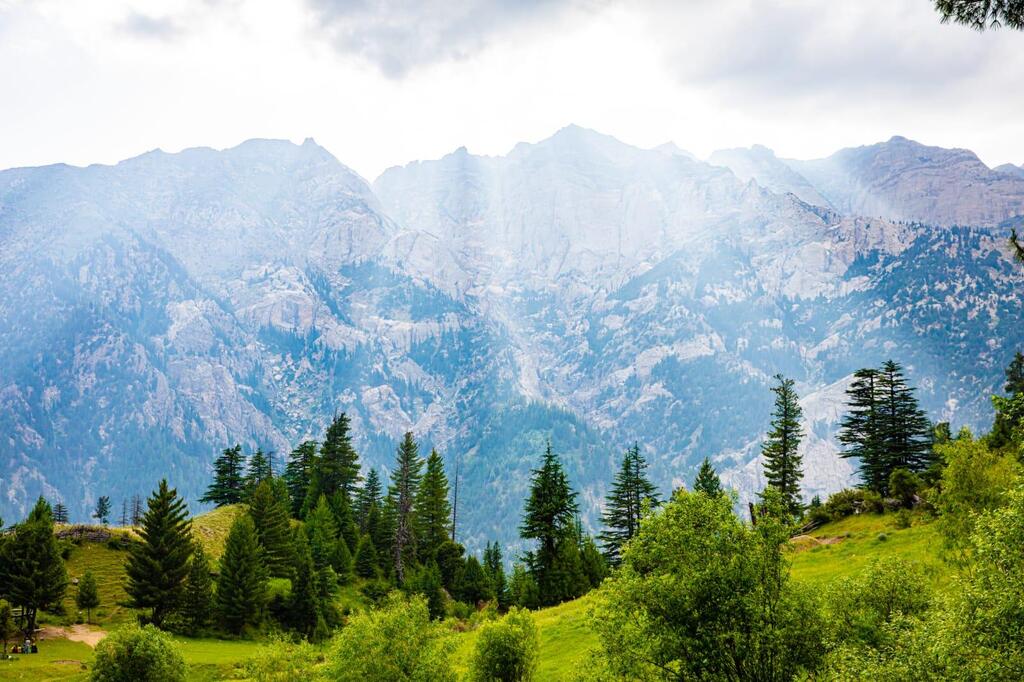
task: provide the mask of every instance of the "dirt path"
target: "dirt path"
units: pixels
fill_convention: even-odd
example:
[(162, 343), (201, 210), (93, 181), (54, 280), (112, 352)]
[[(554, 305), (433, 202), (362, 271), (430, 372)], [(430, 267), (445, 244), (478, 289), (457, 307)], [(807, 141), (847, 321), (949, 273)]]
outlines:
[(43, 640), (61, 638), (84, 643), (94, 648), (108, 633), (103, 630), (89, 625), (81, 624), (76, 624), (67, 627), (51, 626), (45, 626), (40, 629), (39, 634), (39, 639)]

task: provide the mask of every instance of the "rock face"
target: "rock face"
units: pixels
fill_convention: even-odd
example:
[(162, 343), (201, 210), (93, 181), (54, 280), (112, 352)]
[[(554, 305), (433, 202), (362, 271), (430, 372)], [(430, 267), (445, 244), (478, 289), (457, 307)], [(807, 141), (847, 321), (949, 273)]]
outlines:
[(931, 417), (982, 427), (990, 418), (988, 402), (1014, 349), (1024, 346), (1020, 291), (1024, 276), (1005, 251), (1005, 234), (980, 220), (973, 227), (935, 228), (857, 216), (826, 186), (759, 149), (719, 156), (720, 168), (669, 148), (642, 150), (572, 126), (536, 145), (521, 144), (505, 157), (477, 157), (461, 149), (441, 159), (388, 170), (371, 187), (314, 143), (252, 141), (226, 151), (154, 152), (111, 167), (19, 169), (0, 173), (0, 511), (8, 520), (21, 516), (39, 493), (65, 501), (75, 519), (85, 518), (101, 493), (119, 499), (148, 492), (163, 475), (194, 501), (205, 487), (216, 451), (236, 442), (276, 450), (276, 465), (299, 440), (320, 437), (335, 411), (349, 412), (365, 464), (388, 469), (400, 434), (410, 429), (460, 471), (460, 537), (474, 547), (490, 537), (513, 543), (529, 474), (548, 437), (565, 458), (591, 525), (622, 450), (638, 440), (663, 489), (690, 482), (700, 459), (710, 455), (745, 497), (761, 486), (758, 448), (771, 406), (770, 377), (779, 371), (796, 378), (806, 414), (806, 495), (826, 493), (849, 482), (853, 469), (836, 455), (834, 433), (850, 373), (892, 357), (904, 362)]
[(994, 226), (1024, 213), (1024, 176), (990, 169), (971, 151), (926, 146), (897, 135), (886, 142), (863, 147), (843, 149), (828, 158), (810, 161), (786, 161), (791, 168), (806, 178), (842, 212), (846, 213), (947, 226), (952, 225)]

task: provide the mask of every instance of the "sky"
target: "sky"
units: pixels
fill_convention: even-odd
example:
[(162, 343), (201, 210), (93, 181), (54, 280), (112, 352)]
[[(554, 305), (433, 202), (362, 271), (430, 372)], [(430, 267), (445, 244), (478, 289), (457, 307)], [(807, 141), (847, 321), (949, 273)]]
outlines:
[(0, 0), (0, 168), (55, 163), (112, 163), (159, 147), (170, 152), (193, 146), (229, 147), (254, 137), (315, 140), (368, 180), (393, 165), (442, 156), (463, 145), (477, 154), (505, 154), (519, 141), (536, 142), (573, 122), (645, 148), (671, 141), (703, 158), (718, 148), (764, 144), (786, 158), (819, 158), (845, 146), (867, 145), (899, 134), (927, 144), (973, 149), (990, 166), (1024, 161), (1024, 33), (1002, 30), (979, 33), (962, 26), (941, 24), (930, 0), (385, 0), (178, 0), (160, 1)]

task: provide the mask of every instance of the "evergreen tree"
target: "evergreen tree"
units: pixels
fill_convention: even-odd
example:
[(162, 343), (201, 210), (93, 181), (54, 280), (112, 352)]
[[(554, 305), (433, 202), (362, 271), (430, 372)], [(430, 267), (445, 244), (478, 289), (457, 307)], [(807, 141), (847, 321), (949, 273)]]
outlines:
[(532, 470), (530, 495), (526, 501), (523, 520), (520, 527), (520, 534), (523, 539), (536, 541), (536, 550), (527, 554), (528, 563), (539, 590), (540, 602), (546, 606), (564, 600), (566, 593), (574, 590), (565, 588), (570, 582), (562, 575), (568, 566), (565, 561), (559, 560), (569, 553), (561, 547), (569, 543), (575, 550), (574, 527), (578, 508), (575, 491), (570, 487), (567, 476), (560, 461), (548, 442), (540, 468)]
[(16, 629), (11, 606), (7, 601), (0, 600), (0, 640), (3, 646), (2, 654), (6, 656), (9, 642), (16, 635)]
[(380, 568), (385, 569), (390, 566), (389, 556), (393, 533), (385, 518), (380, 505), (374, 504), (370, 509), (367, 518), (366, 530), (363, 534), (368, 536), (373, 543)]
[(121, 521), (120, 525), (123, 527), (127, 527), (129, 525), (130, 519), (128, 503), (128, 499), (122, 499), (122, 512), (120, 520)]
[[(347, 584), (351, 578), (353, 567), (353, 556), (345, 539), (340, 537), (335, 544), (335, 549), (331, 565), (334, 568), (339, 584)], [(355, 545), (358, 549), (358, 539)]]
[(147, 501), (147, 510), (142, 519), (142, 527), (139, 533), (142, 542), (133, 545), (126, 565), (127, 582), (126, 589), (134, 608), (152, 608), (151, 619), (154, 625), (161, 627), (167, 615), (174, 611), (180, 603), (192, 550), (191, 527), (185, 502), (178, 495), (176, 489), (170, 489), (165, 478)]
[(802, 413), (794, 387), (794, 382), (780, 375), (775, 376), (777, 383), (772, 389), (776, 396), (771, 427), (762, 448), (765, 475), (769, 486), (779, 491), (787, 512), (794, 517), (799, 515), (801, 509), (800, 484), (803, 475), (802, 466), (802, 456), (797, 452), (802, 436), (800, 421)]
[(415, 508), (419, 553), (420, 557), (429, 558), (434, 557), (438, 547), (449, 539), (450, 533), (451, 506), (448, 499), (449, 487), (442, 460), (436, 450), (432, 450), (427, 460), (425, 473), (415, 500)]
[(54, 522), (58, 524), (68, 524), (68, 512), (66, 507), (62, 502), (57, 502), (53, 509), (53, 514)]
[(135, 494), (132, 499), (131, 516), (131, 525), (134, 527), (138, 527), (141, 523), (142, 518), (144, 513), (141, 496)]
[(311, 549), (303, 529), (299, 527), (295, 534), (293, 555), (295, 559), (293, 570), (294, 575), (290, 600), (290, 612), (294, 628), (308, 638), (312, 637), (319, 619), (323, 618), (317, 581), (317, 574), (313, 561)]
[(470, 555), (465, 562), (460, 583), (460, 600), (475, 605), (493, 598), (492, 585), (483, 567), (475, 556)]
[(584, 536), (581, 540), (579, 547), (582, 569), (583, 573), (587, 580), (589, 589), (598, 587), (607, 575), (608, 571), (607, 563), (602, 555), (593, 539), (589, 536)]
[(697, 475), (694, 481), (693, 488), (694, 492), (702, 493), (710, 497), (716, 497), (724, 492), (719, 476), (710, 462), (709, 458), (705, 457), (700, 467)]
[(902, 468), (915, 473), (923, 472), (931, 466), (934, 461), (931, 439), (932, 425), (920, 408), (911, 388), (906, 384), (900, 365), (890, 360), (885, 363), (879, 373), (878, 382), (881, 399), (881, 413), (880, 436), (884, 450), (886, 484), (894, 469)]
[(838, 440), (847, 448), (840, 454), (846, 458), (854, 458), (858, 460), (860, 473), (864, 487), (879, 493), (884, 493), (888, 478), (888, 468), (881, 430), (882, 416), (879, 370), (865, 368), (854, 372), (854, 380), (847, 390), (847, 414), (841, 419)]
[(76, 597), (76, 605), (79, 610), (85, 609), (87, 613), (87, 623), (91, 623), (91, 610), (99, 606), (100, 602), (96, 581), (94, 576), (90, 570), (86, 570), (83, 576), (79, 581)]
[(96, 509), (93, 515), (102, 525), (107, 525), (111, 508), (110, 505), (110, 498), (107, 496), (100, 496), (98, 499)]
[(500, 608), (505, 609), (509, 606), (507, 584), (500, 545), (496, 542), (492, 543), (488, 542), (483, 555), (483, 566), (492, 587), (492, 591)]
[(270, 457), (269, 453), (264, 453), (261, 448), (257, 448), (256, 452), (249, 458), (247, 470), (244, 483), (244, 489), (247, 496), (251, 496), (253, 492), (260, 483), (271, 480), (273, 475)]
[(418, 447), (411, 432), (407, 432), (398, 448), (396, 466), (392, 478), (390, 497), (394, 507), (395, 519), (392, 551), (394, 563), (394, 574), (399, 585), (403, 583), (405, 565), (416, 563), (416, 525), (414, 511), (414, 504), (419, 488), (423, 463), (418, 454)]
[[(1007, 413), (1003, 410), (997, 408), (995, 419), (991, 432), (988, 437), (989, 446), (994, 449), (1002, 448), (1013, 443), (1014, 437), (1014, 430), (1017, 425), (1013, 415)], [(1018, 350), (1009, 366), (1005, 369), (1006, 382), (1004, 386), (1004, 390), (1011, 400), (1024, 392), (1024, 355)]]
[(68, 581), (65, 568), (53, 527), (52, 509), (41, 496), (26, 520), (9, 531), (0, 544), (0, 589), (8, 602), (22, 610), (23, 616), (21, 622), (26, 637), (34, 636), (38, 610), (58, 607), (63, 599)]
[(599, 535), (608, 561), (614, 565), (618, 563), (622, 546), (638, 532), (642, 510), (645, 501), (652, 506), (656, 506), (658, 502), (655, 486), (648, 479), (645, 472), (648, 465), (637, 444), (625, 452), (619, 472), (616, 476), (606, 500), (606, 506), (602, 519), (607, 529)]
[(410, 583), (413, 591), (426, 597), (429, 614), (432, 619), (442, 619), (445, 614), (446, 598), (442, 584), (439, 569), (435, 561), (431, 560), (417, 570)]
[(252, 519), (268, 572), (272, 577), (290, 577), (293, 543), (290, 528), (289, 511), (282, 500), (275, 496), (270, 480), (264, 480), (258, 484), (252, 494), (249, 507), (249, 514)]
[(246, 626), (256, 625), (261, 621), (266, 603), (267, 573), (252, 519), (247, 515), (240, 515), (232, 525), (226, 543), (217, 584), (217, 598), (220, 614), (228, 630), (238, 635)]
[(194, 541), (192, 554), (189, 564), (189, 570), (186, 580), (182, 603), (181, 613), (189, 629), (190, 633), (195, 634), (200, 633), (210, 622), (212, 618), (211, 610), (214, 603), (213, 583), (208, 559), (200, 543)]
[[(239, 503), (243, 500), (244, 478), (243, 473), (244, 457), (241, 450), (241, 445), (237, 445), (232, 448), (226, 448), (214, 463), (214, 479), (201, 499), (200, 503), (212, 503), (219, 507), (225, 505)], [(138, 525), (138, 521), (134, 521), (133, 525)], [(141, 516), (141, 501), (139, 510)]]
[(382, 500), (382, 486), (379, 475), (375, 469), (371, 469), (368, 474), (362, 487), (357, 497), (356, 508), (356, 518), (360, 533), (367, 533), (370, 511), (373, 506), (379, 507)]
[(318, 571), (333, 564), (338, 538), (338, 532), (333, 513), (328, 504), (325, 496), (321, 495), (315, 508), (307, 515), (305, 527), (315, 566)]
[(355, 572), (359, 577), (367, 579), (376, 578), (378, 575), (378, 559), (376, 549), (372, 541), (367, 535), (363, 535), (358, 544), (354, 562), (354, 568)]
[(312, 475), (315, 467), (317, 443), (313, 441), (304, 441), (290, 454), (284, 475), (290, 499), (290, 512), (296, 518), (300, 517), (305, 506), (306, 496), (310, 487)]
[(342, 491), (337, 491), (329, 500), (330, 505), (335, 517), (335, 521), (338, 529), (339, 535), (347, 544), (350, 552), (354, 551), (357, 545), (359, 536), (359, 530), (354, 518), (348, 496), (347, 498)]
[(509, 599), (510, 603), (521, 608), (536, 609), (540, 604), (539, 588), (531, 573), (522, 565), (517, 563), (513, 567), (513, 572), (509, 584)]
[(1020, 351), (1016, 351), (1013, 359), (1005, 371), (1006, 382), (1004, 386), (1004, 392), (1012, 397), (1020, 393), (1024, 393), (1024, 355)]
[(339, 491), (351, 502), (360, 479), (358, 455), (352, 445), (348, 416), (343, 412), (335, 418), (326, 433), (317, 462), (317, 483), (319, 487), (319, 493), (324, 494), (329, 498)]

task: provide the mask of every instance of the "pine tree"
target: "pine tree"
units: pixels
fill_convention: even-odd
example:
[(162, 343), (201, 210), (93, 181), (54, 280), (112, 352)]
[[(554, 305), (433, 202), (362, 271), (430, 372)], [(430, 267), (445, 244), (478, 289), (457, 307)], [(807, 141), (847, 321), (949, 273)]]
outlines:
[(328, 429), (320, 450), (320, 455), (317, 461), (317, 481), (320, 493), (329, 497), (340, 491), (350, 503), (361, 478), (359, 472), (360, 468), (358, 455), (352, 445), (348, 416), (343, 412), (336, 417)]
[(86, 622), (91, 624), (91, 610), (99, 606), (100, 602), (96, 581), (94, 576), (90, 570), (86, 570), (79, 582), (76, 597), (76, 604), (77, 608), (86, 610), (87, 614)]
[(356, 518), (360, 533), (366, 533), (371, 507), (375, 505), (379, 507), (382, 499), (382, 486), (379, 475), (375, 469), (371, 469), (368, 474), (362, 487), (358, 492), (356, 506)]
[(471, 554), (465, 562), (460, 583), (460, 600), (475, 605), (490, 600), (493, 596), (491, 583), (479, 560)]
[(219, 507), (225, 505), (238, 503), (243, 500), (244, 486), (244, 478), (243, 473), (244, 457), (241, 450), (241, 445), (236, 445), (232, 448), (226, 448), (214, 463), (214, 479), (208, 488), (205, 494), (199, 501), (203, 503), (212, 503)]
[(572, 544), (575, 548), (574, 531), (575, 521), (578, 510), (575, 491), (570, 487), (567, 476), (560, 461), (548, 442), (540, 468), (532, 470), (530, 494), (525, 505), (523, 521), (520, 526), (520, 535), (524, 539), (537, 541), (537, 549), (527, 554), (528, 564), (539, 589), (541, 603), (545, 605), (553, 604), (563, 600), (566, 593), (566, 581), (561, 573), (565, 566), (559, 559), (560, 554), (566, 554), (561, 545)]
[(305, 527), (312, 554), (315, 567), (318, 571), (332, 564), (334, 558), (339, 537), (334, 515), (329, 506), (325, 496), (321, 495), (314, 509), (307, 515)]
[(608, 562), (614, 565), (618, 565), (622, 546), (638, 532), (642, 510), (645, 501), (653, 507), (658, 503), (656, 489), (645, 474), (647, 464), (637, 443), (625, 453), (619, 472), (616, 476), (606, 500), (606, 507), (602, 519), (606, 529), (600, 536)]
[(293, 580), (290, 601), (290, 612), (294, 627), (307, 638), (311, 638), (316, 627), (318, 619), (323, 618), (317, 583), (317, 574), (313, 561), (311, 549), (303, 529), (299, 527), (295, 533), (293, 554), (295, 561), (293, 568)]
[(226, 543), (217, 584), (217, 598), (220, 614), (228, 630), (236, 634), (240, 633), (246, 626), (256, 625), (261, 621), (266, 603), (267, 573), (252, 520), (248, 515), (240, 515), (232, 525)]
[(68, 524), (68, 512), (66, 507), (62, 502), (57, 502), (53, 509), (53, 514), (54, 522), (58, 524)]
[(709, 458), (705, 457), (699, 469), (693, 485), (693, 492), (702, 493), (712, 498), (721, 495), (724, 491), (719, 476), (710, 462)]
[(12, 605), (21, 609), (23, 616), (21, 622), (26, 637), (35, 636), (35, 627), (38, 610), (58, 607), (64, 598), (68, 580), (64, 564), (54, 532), (52, 511), (48, 503), (41, 496), (26, 520), (9, 531), (0, 544), (0, 585), (4, 596)]
[(108, 522), (110, 511), (110, 498), (107, 496), (100, 496), (98, 499), (96, 509), (92, 516), (105, 526)]
[(378, 566), (383, 570), (388, 570), (391, 565), (389, 557), (393, 533), (390, 525), (387, 521), (380, 505), (374, 504), (370, 509), (367, 519), (367, 526), (364, 534), (368, 536), (373, 544), (378, 561)]
[(333, 513), (340, 537), (347, 543), (350, 552), (354, 551), (358, 542), (359, 534), (359, 530), (354, 518), (349, 500), (342, 491), (337, 491), (329, 500), (330, 505)]
[(795, 517), (801, 511), (800, 484), (803, 475), (802, 466), (802, 457), (798, 451), (802, 436), (800, 421), (802, 413), (794, 387), (794, 382), (780, 375), (775, 376), (777, 383), (772, 389), (776, 396), (771, 427), (762, 448), (765, 475), (769, 486), (778, 490), (788, 513)]
[(395, 520), (392, 553), (394, 562), (394, 574), (399, 585), (403, 583), (405, 565), (415, 563), (416, 556), (416, 526), (414, 512), (414, 504), (419, 488), (423, 463), (418, 454), (418, 447), (411, 432), (407, 432), (398, 449), (396, 466), (393, 474), (390, 495), (395, 510)]
[(415, 510), (417, 526), (418, 552), (420, 556), (426, 559), (435, 557), (437, 548), (450, 538), (449, 524), (451, 515), (451, 506), (448, 499), (448, 482), (441, 457), (436, 450), (432, 450), (427, 460), (425, 472), (415, 502)]
[[(335, 544), (335, 548), (331, 565), (334, 569), (339, 584), (346, 584), (350, 582), (353, 568), (353, 557), (348, 545), (344, 538), (339, 537)], [(355, 544), (356, 549), (358, 549), (358, 539)]]
[(883, 364), (878, 377), (879, 391), (881, 395), (881, 415), (880, 436), (885, 453), (886, 485), (893, 470), (900, 468), (916, 473), (925, 471), (934, 461), (931, 439), (932, 429), (931, 423), (920, 408), (911, 388), (906, 383), (900, 365), (890, 360)]
[(184, 590), (181, 611), (183, 617), (189, 628), (190, 633), (194, 635), (201, 632), (212, 620), (212, 606), (214, 602), (213, 582), (208, 559), (200, 543), (195, 542), (189, 564), (189, 569)]
[(126, 566), (127, 581), (126, 590), (135, 608), (152, 608), (151, 619), (154, 625), (161, 627), (167, 615), (174, 611), (180, 603), (192, 550), (191, 527), (185, 502), (178, 495), (176, 489), (170, 489), (165, 478), (147, 501), (147, 510), (142, 519), (142, 527), (139, 533), (141, 542), (132, 546)]
[(588, 534), (580, 538), (579, 549), (583, 573), (586, 578), (590, 588), (597, 588), (608, 574), (608, 566), (604, 558), (593, 539)]
[(290, 528), (289, 511), (282, 500), (276, 497), (269, 480), (264, 480), (258, 484), (252, 494), (249, 507), (249, 514), (252, 519), (268, 572), (272, 577), (290, 577), (293, 543)]
[(497, 541), (492, 544), (488, 541), (483, 556), (483, 566), (492, 587), (492, 591), (500, 608), (504, 609), (508, 607), (508, 599), (507, 584), (500, 545)]
[(432, 619), (442, 619), (445, 614), (446, 598), (442, 584), (438, 566), (435, 561), (430, 560), (418, 570), (411, 580), (413, 591), (426, 597), (429, 614)]
[(378, 573), (378, 557), (374, 544), (367, 535), (363, 535), (358, 543), (357, 550), (354, 562), (354, 568), (355, 572), (359, 577), (369, 579), (377, 577)]
[(300, 517), (305, 505), (305, 499), (310, 487), (312, 475), (316, 462), (317, 443), (313, 441), (304, 441), (291, 453), (285, 470), (284, 477), (289, 492), (291, 514), (296, 518)]
[(244, 483), (245, 496), (251, 496), (253, 492), (260, 483), (271, 480), (273, 476), (272, 468), (269, 453), (264, 453), (261, 448), (257, 448), (256, 452), (249, 458)]
[(888, 477), (888, 469), (881, 434), (881, 422), (879, 372), (873, 369), (865, 368), (854, 373), (854, 380), (846, 391), (848, 411), (840, 423), (839, 441), (848, 448), (841, 453), (845, 458), (856, 458), (859, 462), (860, 474), (865, 487), (880, 493), (884, 492)]

